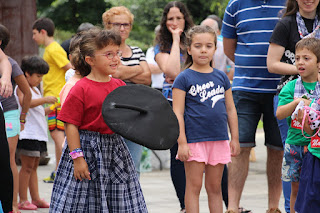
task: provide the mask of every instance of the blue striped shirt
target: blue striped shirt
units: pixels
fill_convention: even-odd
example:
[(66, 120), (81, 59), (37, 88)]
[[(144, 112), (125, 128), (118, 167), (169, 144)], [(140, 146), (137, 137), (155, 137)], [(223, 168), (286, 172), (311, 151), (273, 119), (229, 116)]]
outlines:
[(237, 46), (235, 52), (235, 71), (232, 88), (234, 90), (240, 90), (249, 92), (264, 93), (275, 93), (280, 79), (279, 75), (270, 73), (268, 72), (266, 63), (269, 41), (273, 30), (279, 18), (278, 12), (284, 8), (285, 0), (230, 0), (224, 14), (222, 30), (222, 35), (223, 37), (237, 40)]

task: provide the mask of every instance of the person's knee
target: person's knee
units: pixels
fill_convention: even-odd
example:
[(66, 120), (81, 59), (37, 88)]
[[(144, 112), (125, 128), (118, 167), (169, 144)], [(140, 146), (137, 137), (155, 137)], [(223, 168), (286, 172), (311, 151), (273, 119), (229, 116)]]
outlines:
[(191, 191), (194, 193), (200, 193), (202, 186), (202, 180), (200, 179), (190, 179), (188, 180), (187, 178), (186, 183), (186, 187)]
[(275, 149), (268, 147), (267, 148), (267, 153), (268, 157), (278, 157), (278, 158), (280, 157), (282, 159), (284, 151), (282, 150)]
[(34, 169), (32, 165), (24, 165), (21, 169), (21, 171), (27, 173), (29, 176), (34, 170)]
[(207, 192), (207, 194), (222, 194), (221, 187), (221, 185), (216, 183), (207, 183), (206, 181), (205, 186), (205, 188)]

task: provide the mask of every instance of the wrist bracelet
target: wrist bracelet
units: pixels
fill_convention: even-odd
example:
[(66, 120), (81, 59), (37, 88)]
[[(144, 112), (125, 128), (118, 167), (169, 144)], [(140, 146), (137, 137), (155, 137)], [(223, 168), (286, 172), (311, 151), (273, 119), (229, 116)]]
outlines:
[(69, 154), (72, 159), (75, 159), (79, 157), (84, 157), (82, 150), (81, 152), (79, 152), (71, 153), (73, 152), (69, 153)]
[(26, 122), (26, 120), (24, 119), (20, 119), (20, 123), (21, 123), (25, 124)]
[(21, 115), (27, 115), (29, 113), (25, 113), (21, 112)]
[(75, 148), (74, 150), (69, 153), (71, 153), (82, 152), (81, 148)]

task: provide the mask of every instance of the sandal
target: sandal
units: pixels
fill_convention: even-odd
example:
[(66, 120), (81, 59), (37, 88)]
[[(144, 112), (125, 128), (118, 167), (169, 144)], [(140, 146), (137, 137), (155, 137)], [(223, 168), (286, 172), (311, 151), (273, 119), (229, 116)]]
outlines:
[(43, 199), (41, 199), (37, 201), (32, 201), (32, 205), (33, 204), (39, 208), (49, 208), (50, 206), (50, 204)]
[(239, 213), (252, 213), (252, 211), (250, 210), (248, 210), (243, 207), (239, 207), (238, 209)]
[(18, 208), (21, 210), (37, 210), (37, 206), (33, 204), (28, 201), (23, 201), (25, 202), (22, 202), (18, 204)]
[(280, 209), (278, 208), (274, 209), (270, 209), (265, 212), (267, 213), (281, 213)]

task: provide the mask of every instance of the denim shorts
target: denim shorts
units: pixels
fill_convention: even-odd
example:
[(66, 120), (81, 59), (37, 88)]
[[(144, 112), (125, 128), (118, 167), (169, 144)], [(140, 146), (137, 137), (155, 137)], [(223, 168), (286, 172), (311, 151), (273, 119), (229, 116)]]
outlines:
[(20, 112), (17, 108), (17, 110), (11, 110), (4, 113), (6, 128), (6, 133), (8, 138), (11, 137), (13, 137), (20, 134)]
[(300, 180), (300, 176), (302, 164), (303, 160), (305, 156), (304, 150), (304, 146), (287, 144), (286, 142), (284, 150), (284, 154), (282, 166), (282, 179), (283, 181), (292, 182), (299, 182)]
[(240, 147), (255, 147), (256, 145), (255, 138), (257, 126), (260, 119), (262, 118), (265, 135), (265, 145), (270, 148), (278, 150), (283, 150), (283, 147), (280, 133), (276, 119), (274, 115), (273, 106), (273, 93), (257, 93), (241, 91), (233, 91), (233, 97), (238, 117), (239, 137)]

